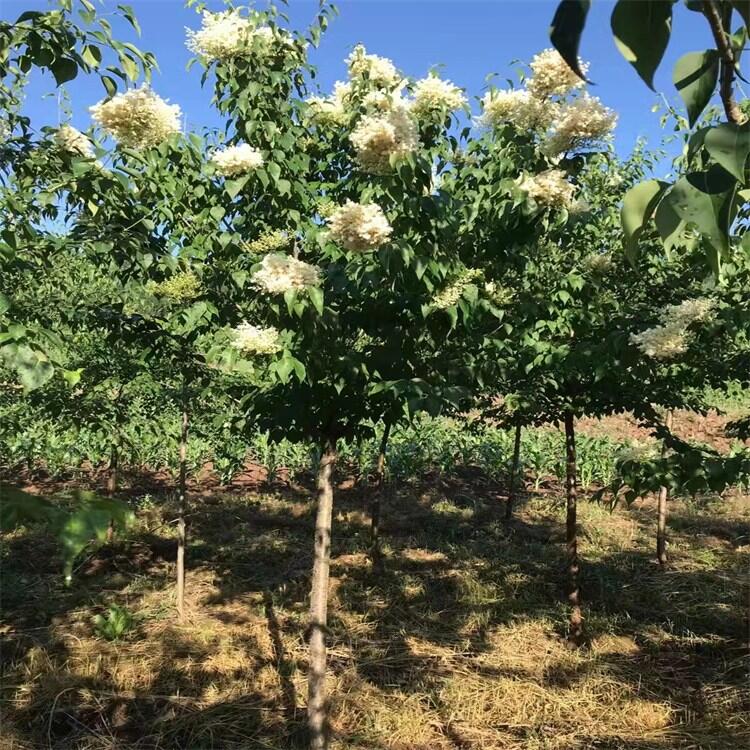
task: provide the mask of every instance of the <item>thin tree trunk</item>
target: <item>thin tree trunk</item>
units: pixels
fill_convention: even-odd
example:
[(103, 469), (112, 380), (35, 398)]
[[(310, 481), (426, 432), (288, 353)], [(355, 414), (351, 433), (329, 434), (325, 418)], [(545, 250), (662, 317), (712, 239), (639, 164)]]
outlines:
[(187, 511), (187, 494), (186, 490), (187, 462), (188, 420), (187, 401), (187, 382), (183, 380), (181, 431), (179, 449), (179, 474), (177, 531), (178, 537), (177, 560), (177, 588), (176, 595), (179, 620), (183, 622), (185, 614), (184, 604), (185, 582), (186, 517)]
[(371, 521), (370, 556), (374, 568), (380, 568), (382, 564), (382, 557), (380, 547), (380, 523), (382, 500), (385, 483), (386, 451), (392, 423), (386, 421), (380, 445), (377, 461), (376, 472), (377, 476), (375, 490), (371, 497), (370, 507)]
[(309, 746), (311, 750), (328, 750), (328, 728), (327, 705), (325, 682), (327, 661), (326, 648), (326, 638), (331, 529), (333, 504), (332, 474), (336, 458), (335, 444), (328, 440), (320, 461), (317, 484), (318, 496), (314, 546), (314, 561), (311, 586), (309, 637), (308, 710)]
[(107, 480), (107, 493), (111, 496), (116, 493), (118, 484), (118, 466), (119, 456), (118, 445), (115, 439), (111, 445), (110, 457)]
[(570, 411), (565, 413), (566, 465), (566, 491), (567, 503), (566, 524), (568, 601), (571, 607), (569, 640), (571, 644), (576, 646), (580, 645), (582, 634), (582, 618), (580, 598), (579, 575), (579, 563), (577, 543), (577, 465), (575, 439), (574, 416)]
[(512, 519), (519, 477), (520, 461), (520, 454), (522, 431), (522, 427), (519, 422), (515, 427), (514, 447), (511, 471), (509, 491), (505, 511), (505, 520), (509, 521)]
[[(659, 491), (658, 500), (657, 541), (657, 559), (661, 566), (665, 566), (667, 563), (666, 547), (667, 543), (666, 533), (668, 488), (665, 486), (661, 486)], [(668, 430), (672, 429), (673, 412), (668, 410), (665, 419), (665, 425)], [(662, 447), (662, 457), (666, 452), (666, 446), (663, 442)]]
[[(108, 469), (107, 484), (107, 495), (112, 498), (117, 491), (118, 479), (118, 444), (114, 439), (111, 445), (110, 460)], [(112, 542), (114, 535), (114, 519), (110, 518), (107, 530), (106, 537), (108, 543)]]

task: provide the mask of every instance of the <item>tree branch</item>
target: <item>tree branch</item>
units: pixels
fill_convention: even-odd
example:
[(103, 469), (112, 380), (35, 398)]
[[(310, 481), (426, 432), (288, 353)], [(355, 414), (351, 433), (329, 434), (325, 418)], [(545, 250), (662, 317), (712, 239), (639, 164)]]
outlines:
[(709, 23), (720, 57), (721, 70), (720, 75), (720, 96), (728, 121), (736, 124), (742, 124), (746, 119), (739, 107), (734, 97), (735, 57), (727, 31), (719, 9), (716, 0), (704, 0), (704, 7), (703, 12)]

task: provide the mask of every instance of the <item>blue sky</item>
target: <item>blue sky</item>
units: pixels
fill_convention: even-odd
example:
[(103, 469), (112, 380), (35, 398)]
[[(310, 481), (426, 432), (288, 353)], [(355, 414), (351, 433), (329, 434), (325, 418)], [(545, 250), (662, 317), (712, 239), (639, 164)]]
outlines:
[[(499, 73), (498, 85), (507, 77), (515, 77), (512, 60), (528, 60), (534, 53), (548, 46), (548, 28), (557, 3), (549, 0), (339, 0), (340, 14), (311, 58), (319, 69), (319, 82), (326, 92), (335, 80), (345, 77), (344, 59), (355, 42), (363, 42), (369, 51), (389, 57), (409, 76), (422, 77), (432, 65), (443, 64), (441, 74), (466, 89), (470, 96), (482, 95), (488, 73)], [(199, 17), (194, 10), (184, 8), (182, 0), (130, 0), (144, 32), (139, 40), (128, 27), (115, 27), (121, 37), (155, 53), (162, 72), (155, 75), (154, 90), (172, 102), (180, 104), (191, 128), (219, 124), (208, 104), (211, 93), (200, 89), (200, 67), (184, 71), (190, 54), (185, 47), (185, 26), (199, 27)], [(646, 136), (653, 147), (659, 147), (662, 131), (651, 107), (658, 99), (641, 81), (616, 50), (608, 24), (613, 2), (594, 1), (580, 55), (591, 63), (592, 92), (621, 114), (615, 141), (619, 152), (628, 153), (638, 136)], [(671, 70), (676, 59), (685, 52), (704, 49), (713, 44), (703, 17), (676, 4), (673, 38), (656, 78), (657, 89), (676, 101), (676, 93), (671, 82)], [(90, 124), (87, 108), (104, 96), (100, 83), (92, 77), (67, 84), (73, 107), (73, 124), (85, 130)], [(50, 80), (36, 80), (30, 91), (25, 110), (42, 124), (58, 124), (58, 107), (55, 98), (42, 98), (42, 93), (51, 89)], [(47, 0), (0, 0), (0, 18), (11, 21), (24, 10), (48, 8)], [(315, 0), (291, 0), (287, 9), (294, 27), (305, 26), (318, 9)], [(117, 3), (109, 0), (100, 5), (104, 13), (113, 10)], [(215, 0), (207, 5), (215, 11), (225, 7), (220, 0)]]

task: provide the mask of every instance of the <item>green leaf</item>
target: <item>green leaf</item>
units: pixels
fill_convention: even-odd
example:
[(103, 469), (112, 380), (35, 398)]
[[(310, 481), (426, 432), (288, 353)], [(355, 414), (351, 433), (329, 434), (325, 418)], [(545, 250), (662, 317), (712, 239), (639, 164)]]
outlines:
[(280, 166), (274, 162), (269, 162), (266, 166), (266, 170), (275, 183), (279, 179), (281, 172)]
[(275, 369), (278, 376), (282, 383), (286, 383), (288, 380), (290, 375), (294, 368), (295, 359), (286, 353), (284, 357), (276, 363)]
[(82, 550), (93, 540), (105, 541), (110, 522), (127, 529), (134, 521), (134, 514), (125, 503), (113, 499), (101, 498), (90, 492), (78, 490), (75, 495), (80, 504), (79, 508), (69, 516), (60, 528), (59, 535), (63, 548), (64, 573), (67, 583), (71, 578), (75, 560)]
[(633, 262), (637, 254), (638, 240), (645, 226), (650, 219), (656, 207), (669, 184), (658, 180), (649, 180), (633, 186), (624, 196), (621, 211), (621, 218), (624, 234), (624, 249), (627, 257)]
[(718, 78), (719, 66), (718, 52), (712, 48), (701, 52), (693, 52), (683, 55), (674, 66), (673, 81), (685, 104), (687, 109), (690, 128), (694, 125), (709, 102), (716, 88)]
[(551, 25), (549, 35), (553, 45), (574, 72), (581, 78), (585, 80), (585, 76), (580, 68), (578, 57), (580, 41), (590, 7), (590, 0), (562, 0), (558, 6)]
[(117, 92), (117, 84), (115, 80), (111, 76), (103, 75), (99, 77), (106, 91), (108, 97), (114, 97)]
[(87, 64), (93, 68), (97, 68), (102, 58), (101, 52), (98, 47), (91, 45), (85, 45), (82, 50), (81, 57)]
[(611, 16), (611, 26), (617, 47), (623, 56), (635, 69), (644, 82), (653, 90), (654, 75), (662, 59), (670, 38), (672, 21), (672, 7), (675, 0), (619, 0)]
[(736, 177), (740, 182), (745, 183), (745, 167), (750, 149), (750, 125), (737, 125), (730, 123), (724, 123), (710, 129), (705, 135), (704, 146), (711, 157), (727, 171)]
[(78, 71), (77, 63), (72, 58), (61, 57), (53, 61), (50, 65), (50, 69), (55, 79), (58, 86), (63, 84), (76, 78)]
[(135, 61), (126, 55), (120, 55), (120, 63), (126, 75), (130, 80), (135, 81), (138, 77), (138, 67)]
[(248, 276), (248, 271), (239, 270), (235, 271), (231, 274), (233, 280), (239, 289), (243, 288), (247, 280)]
[(726, 195), (722, 193), (711, 194), (700, 189), (695, 186), (696, 179), (694, 174), (679, 179), (664, 200), (674, 209), (675, 214), (689, 226), (694, 226), (715, 249), (722, 254), (728, 254), (729, 244), (726, 228), (720, 225), (719, 216), (719, 211)]
[(62, 370), (62, 375), (69, 387), (73, 387), (80, 382), (83, 370), (81, 368), (76, 370)]
[(215, 206), (210, 209), (209, 213), (211, 217), (217, 221), (219, 221), (224, 217), (225, 213), (225, 209), (221, 206)]
[(324, 305), (324, 295), (323, 290), (317, 287), (309, 287), (308, 292), (309, 296), (312, 303), (319, 315), (323, 315)]
[(235, 198), (246, 184), (249, 178), (249, 175), (245, 175), (235, 179), (226, 181), (224, 185), (225, 190), (231, 199)]
[(9, 366), (16, 371), (20, 382), (26, 391), (37, 389), (46, 383), (54, 375), (54, 368), (47, 358), (43, 353), (34, 350), (26, 344), (20, 345), (10, 345), (3, 348), (2, 353)]
[(54, 521), (61, 511), (43, 498), (26, 492), (6, 484), (0, 483), (0, 531), (7, 532), (21, 525), (33, 523)]
[(4, 293), (0, 292), (0, 315), (2, 315), (10, 309), (11, 303), (8, 297)]

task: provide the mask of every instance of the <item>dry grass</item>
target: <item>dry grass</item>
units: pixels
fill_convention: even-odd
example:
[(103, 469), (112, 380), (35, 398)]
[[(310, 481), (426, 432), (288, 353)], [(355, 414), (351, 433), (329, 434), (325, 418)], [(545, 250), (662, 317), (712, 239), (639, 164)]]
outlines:
[[(386, 573), (374, 576), (366, 559), (361, 497), (341, 493), (332, 567), (330, 677), (332, 726), (338, 750), (437, 750), (472, 747), (479, 750), (694, 749), (736, 750), (750, 742), (750, 691), (745, 643), (750, 514), (744, 497), (714, 506), (673, 502), (671, 566), (663, 572), (652, 561), (653, 509), (650, 504), (613, 513), (582, 502), (584, 586), (589, 644), (575, 652), (565, 647), (565, 608), (561, 605), (562, 517), (559, 501), (549, 497), (529, 501), (510, 528), (501, 523), (502, 509), (494, 498), (476, 496), (468, 503), (430, 487), (413, 497), (399, 494), (385, 512)], [(174, 623), (171, 544), (142, 527), (84, 562), (72, 590), (61, 588), (53, 559), (36, 532), (7, 539), (3, 553), (2, 750), (226, 750), (303, 747), (306, 653), (303, 637), (310, 539), (309, 506), (303, 497), (255, 496), (250, 501), (229, 497), (199, 507), (193, 519), (186, 623)], [(96, 637), (90, 619), (103, 603), (124, 603), (139, 616), (136, 632), (111, 644)]]

